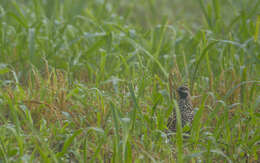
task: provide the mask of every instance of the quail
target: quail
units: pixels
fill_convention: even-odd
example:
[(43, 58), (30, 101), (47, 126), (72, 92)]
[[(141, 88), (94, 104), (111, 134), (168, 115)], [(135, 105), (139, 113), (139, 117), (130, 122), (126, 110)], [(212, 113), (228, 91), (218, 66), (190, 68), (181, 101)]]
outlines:
[[(193, 109), (191, 101), (191, 98), (188, 87), (184, 86), (182, 86), (178, 88), (177, 91), (179, 97), (178, 102), (179, 109), (181, 114), (182, 127), (189, 123), (192, 123), (193, 117)], [(176, 119), (176, 114), (174, 110), (168, 120), (167, 126), (170, 131), (175, 132), (177, 127), (176, 124), (177, 124)]]

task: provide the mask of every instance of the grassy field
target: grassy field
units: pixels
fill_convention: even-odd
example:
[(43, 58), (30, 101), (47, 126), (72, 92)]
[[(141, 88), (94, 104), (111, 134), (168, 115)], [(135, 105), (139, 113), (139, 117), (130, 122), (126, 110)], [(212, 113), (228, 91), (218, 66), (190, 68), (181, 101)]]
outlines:
[[(0, 0), (0, 162), (146, 162), (245, 162), (252, 163), (260, 160), (260, 21), (260, 0), (254, 0), (135, 0)], [(196, 114), (190, 134), (186, 134), (180, 129), (167, 139), (166, 130), (167, 119), (176, 107), (176, 87), (185, 84), (189, 85)]]

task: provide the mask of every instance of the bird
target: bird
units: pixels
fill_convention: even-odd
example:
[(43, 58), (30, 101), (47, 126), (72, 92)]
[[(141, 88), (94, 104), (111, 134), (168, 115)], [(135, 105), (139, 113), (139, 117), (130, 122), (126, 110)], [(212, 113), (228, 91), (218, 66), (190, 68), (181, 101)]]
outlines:
[[(182, 127), (183, 127), (187, 124), (191, 124), (193, 120), (194, 115), (193, 110), (193, 108), (191, 100), (191, 96), (189, 90), (190, 89), (186, 86), (181, 86), (177, 89), (178, 97), (179, 97), (177, 101), (178, 101), (178, 106), (180, 111), (181, 117)], [(176, 124), (177, 124), (176, 120), (177, 120), (175, 111), (173, 111), (170, 116), (167, 123), (168, 130), (169, 130), (172, 132), (176, 132), (176, 128), (177, 128)]]

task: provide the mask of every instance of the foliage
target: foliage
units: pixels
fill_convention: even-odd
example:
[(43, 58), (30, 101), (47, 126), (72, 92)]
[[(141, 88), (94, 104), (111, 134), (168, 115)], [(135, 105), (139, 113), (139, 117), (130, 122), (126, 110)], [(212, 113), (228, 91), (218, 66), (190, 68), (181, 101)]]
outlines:
[[(65, 0), (0, 0), (0, 7), (0, 162), (107, 162), (220, 162), (253, 162), (260, 159), (260, 106), (260, 56), (259, 21), (260, 1), (256, 0), (214, 0), (204, 1), (140, 0)], [(183, 133), (181, 128), (169, 138), (166, 133), (167, 120), (172, 110), (176, 109), (175, 89), (182, 84), (188, 84), (191, 89), (195, 109), (197, 113), (190, 133)]]

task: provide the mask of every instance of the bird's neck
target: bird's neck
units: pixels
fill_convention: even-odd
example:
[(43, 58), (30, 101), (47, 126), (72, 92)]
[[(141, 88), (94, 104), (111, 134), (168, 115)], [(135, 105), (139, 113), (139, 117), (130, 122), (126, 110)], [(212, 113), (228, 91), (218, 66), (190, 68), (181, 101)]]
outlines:
[(179, 100), (182, 101), (189, 102), (190, 104), (191, 100), (191, 97), (189, 95), (185, 97), (180, 97)]
[(179, 101), (179, 107), (182, 111), (182, 109), (186, 109), (190, 107), (185, 107), (188, 106), (192, 107), (191, 100), (190, 96), (185, 97), (187, 98), (180, 98)]

